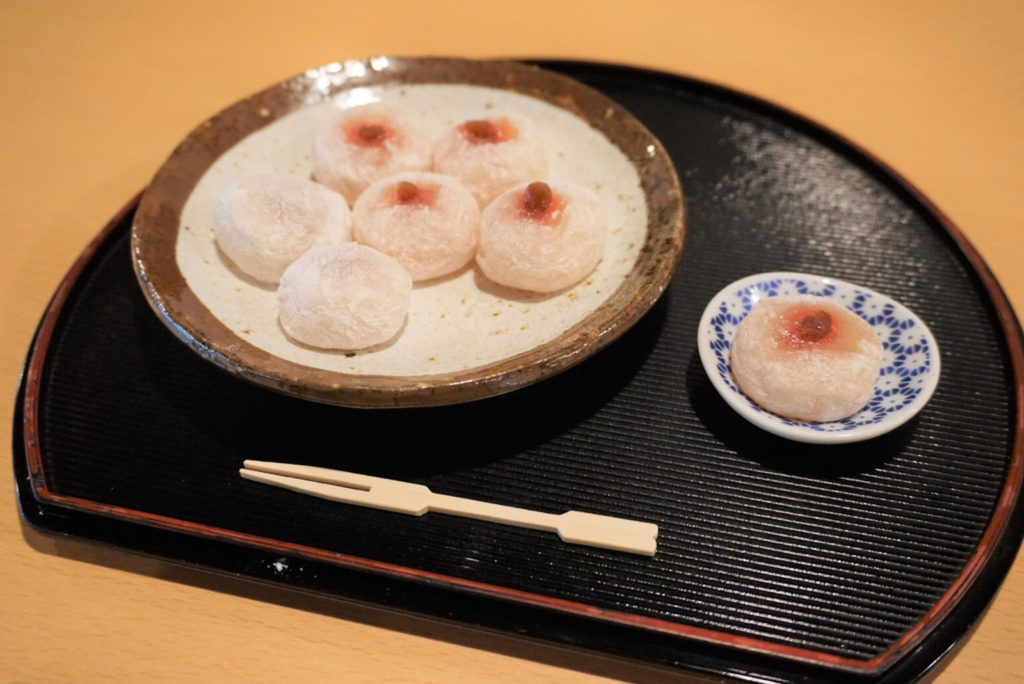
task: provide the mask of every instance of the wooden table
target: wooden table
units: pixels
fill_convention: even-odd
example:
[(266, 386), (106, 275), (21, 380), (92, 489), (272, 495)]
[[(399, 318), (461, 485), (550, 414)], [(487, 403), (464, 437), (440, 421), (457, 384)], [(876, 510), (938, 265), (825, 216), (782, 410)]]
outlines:
[[(523, 0), (470, 7), (454, 0), (294, 3), (251, 0), (245, 3), (9, 0), (0, 7), (0, 39), (4, 52), (0, 187), (3, 193), (4, 240), (0, 255), (0, 336), (3, 424), (8, 429), (20, 367), (37, 319), (66, 268), (105, 221), (145, 184), (177, 142), (194, 126), (226, 104), (314, 65), (377, 54), (565, 57), (629, 63), (700, 77), (767, 98), (823, 123), (868, 149), (916, 184), (979, 248), (1019, 310), (1024, 306), (1024, 245), (1020, 187), (1024, 177), (1024, 49), (1024, 4), (1017, 2), (660, 2), (647, 0), (571, 2)], [(10, 467), (0, 469), (7, 501), (0, 514), (0, 681), (503, 681), (513, 675), (520, 682), (672, 679), (652, 670), (383, 612), (215, 579), (76, 543), (58, 545), (22, 531), (13, 501)], [(1017, 681), (1024, 669), (1024, 562), (1018, 561), (976, 633), (936, 680), (941, 684)]]

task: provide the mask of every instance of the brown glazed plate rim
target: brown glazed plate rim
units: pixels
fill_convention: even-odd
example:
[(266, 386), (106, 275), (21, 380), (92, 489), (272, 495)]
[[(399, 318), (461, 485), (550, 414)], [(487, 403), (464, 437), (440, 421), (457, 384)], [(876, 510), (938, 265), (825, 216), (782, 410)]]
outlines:
[[(653, 134), (625, 109), (597, 91), (569, 77), (518, 62), (455, 59), (374, 57), (365, 60), (337, 63), (310, 70), (231, 105), (193, 130), (162, 165), (143, 194), (133, 223), (131, 238), (133, 267), (145, 298), (163, 323), (200, 356), (240, 378), (295, 397), (350, 407), (428, 406), (459, 403), (501, 394), (535, 383), (567, 369), (601, 350), (636, 323), (662, 295), (681, 256), (684, 238), (684, 201), (677, 174), (666, 150)], [(402, 376), (351, 374), (313, 368), (274, 355), (242, 339), (216, 318), (190, 289), (178, 266), (175, 249), (183, 207), (202, 176), (220, 156), (248, 135), (294, 111), (352, 88), (399, 83), (469, 84), (510, 90), (545, 101), (580, 117), (618, 147), (638, 173), (648, 212), (646, 235), (634, 265), (615, 291), (594, 311), (550, 341), (505, 359), (467, 370), (433, 375)]]

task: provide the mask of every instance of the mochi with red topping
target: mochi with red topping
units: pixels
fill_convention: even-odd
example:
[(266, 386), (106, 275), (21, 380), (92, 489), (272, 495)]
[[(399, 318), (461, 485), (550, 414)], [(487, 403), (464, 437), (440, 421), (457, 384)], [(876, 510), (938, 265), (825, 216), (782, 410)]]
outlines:
[(730, 367), (737, 385), (747, 396), (764, 409), (790, 419), (814, 422), (836, 421), (851, 416), (865, 406), (871, 397), (881, 366), (883, 351), (881, 341), (870, 325), (855, 314), (826, 297), (803, 296), (799, 297), (770, 297), (759, 302), (737, 327), (730, 354)]
[(370, 104), (344, 110), (321, 125), (315, 132), (312, 148), (313, 176), (316, 181), (342, 194), (352, 203), (365, 188), (376, 181), (403, 171), (425, 171), (430, 168), (432, 142), (418, 128), (414, 122), (393, 108), (380, 104)]
[(374, 248), (398, 260), (415, 281), (440, 277), (459, 270), (472, 260), (477, 248), (480, 218), (480, 210), (474, 197), (459, 181), (451, 177), (433, 173), (409, 172), (387, 178), (375, 183), (360, 195), (353, 209), (353, 236), (358, 242)]
[(555, 292), (575, 284), (592, 272), (603, 257), (607, 230), (607, 218), (600, 200), (592, 190), (573, 183), (536, 181), (513, 188), (501, 195), (485, 208), (481, 217), (480, 243), (476, 260), (485, 276), (499, 285), (542, 293)]

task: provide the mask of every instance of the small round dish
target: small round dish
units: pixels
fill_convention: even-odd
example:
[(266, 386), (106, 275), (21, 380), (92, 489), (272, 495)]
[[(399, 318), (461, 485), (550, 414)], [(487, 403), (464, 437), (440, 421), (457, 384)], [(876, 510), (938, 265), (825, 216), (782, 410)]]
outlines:
[[(504, 393), (550, 377), (591, 356), (625, 332), (655, 303), (667, 285), (684, 246), (683, 196), (675, 170), (662, 144), (630, 113), (597, 91), (567, 77), (519, 62), (376, 57), (318, 67), (242, 100), (200, 125), (174, 150), (144, 193), (132, 226), (132, 258), (139, 284), (152, 309), (171, 331), (204, 359), (243, 379), (299, 398), (352, 407), (386, 407), (454, 404)], [(355, 351), (319, 350), (290, 341), (279, 324), (276, 287), (261, 285), (237, 273), (215, 244), (212, 217), (216, 196), (234, 177), (270, 171), (310, 177), (312, 132), (338, 110), (375, 101), (402, 108), (434, 139), (458, 121), (505, 112), (530, 116), (543, 131), (552, 178), (575, 180), (596, 190), (609, 213), (609, 240), (603, 259), (592, 274), (573, 287), (548, 295), (514, 291), (489, 283), (475, 267), (415, 286), (405, 327), (389, 344)]]
[[(913, 312), (887, 296), (863, 287), (832, 278), (793, 272), (768, 272), (745, 277), (727, 286), (711, 299), (702, 316), (697, 335), (700, 359), (713, 385), (730, 406), (751, 423), (778, 436), (806, 443), (833, 444), (861, 441), (882, 435), (905, 423), (921, 410), (934, 393), (940, 374), (940, 358), (937, 344), (930, 330)], [(738, 388), (731, 375), (729, 359), (733, 337), (739, 324), (757, 303), (768, 296), (823, 295), (866, 320), (882, 340), (883, 360), (872, 398), (859, 412), (842, 420), (829, 422), (804, 422), (791, 420), (765, 410), (753, 402)]]

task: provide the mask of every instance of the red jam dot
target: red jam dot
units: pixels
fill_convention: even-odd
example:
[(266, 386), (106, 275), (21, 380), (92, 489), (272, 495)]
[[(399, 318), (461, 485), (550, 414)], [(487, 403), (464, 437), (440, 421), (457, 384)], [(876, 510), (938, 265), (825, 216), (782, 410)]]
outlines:
[(419, 191), (416, 185), (410, 182), (404, 181), (398, 183), (396, 190), (396, 196), (398, 203), (407, 204), (415, 202), (419, 196)]
[(496, 142), (498, 137), (498, 129), (492, 122), (485, 120), (472, 120), (466, 122), (460, 127), (467, 138), (474, 142)]
[(827, 336), (831, 329), (832, 325), (832, 320), (830, 315), (823, 310), (819, 310), (806, 316), (800, 321), (797, 332), (798, 336), (803, 340), (809, 342), (818, 342)]
[(344, 130), (349, 142), (352, 144), (364, 147), (378, 147), (383, 145), (389, 137), (393, 136), (393, 131), (386, 125), (382, 123), (365, 122), (367, 121), (350, 121), (345, 124)]
[(538, 181), (529, 184), (518, 198), (517, 203), (517, 210), (520, 218), (554, 227), (560, 223), (568, 202), (566, 198), (555, 193), (548, 184)]
[(435, 207), (440, 186), (432, 183), (423, 183), (418, 185), (408, 181), (400, 181), (393, 187), (393, 193), (388, 201), (391, 206), (404, 205), (413, 205), (427, 207)]
[(473, 145), (501, 143), (518, 137), (518, 131), (506, 117), (492, 120), (470, 120), (459, 125), (458, 130), (467, 141)]
[(375, 144), (381, 142), (386, 136), (386, 131), (384, 127), (378, 124), (365, 124), (359, 126), (357, 130), (358, 137), (364, 142), (370, 144)]
[(798, 302), (780, 312), (782, 318), (778, 331), (778, 341), (781, 348), (794, 351), (809, 350), (836, 352), (857, 350), (860, 338), (847, 324), (847, 312), (828, 303)]
[(529, 184), (526, 189), (524, 196), (523, 203), (524, 209), (529, 213), (535, 215), (540, 215), (547, 211), (551, 204), (553, 196), (550, 186), (543, 182), (538, 181)]

